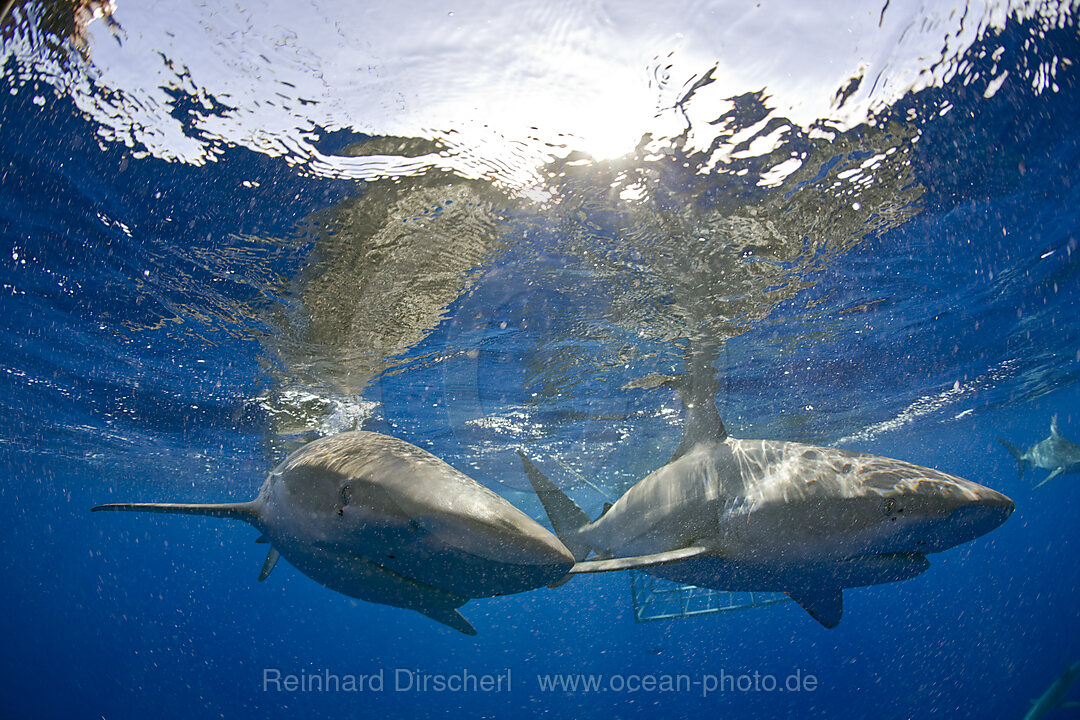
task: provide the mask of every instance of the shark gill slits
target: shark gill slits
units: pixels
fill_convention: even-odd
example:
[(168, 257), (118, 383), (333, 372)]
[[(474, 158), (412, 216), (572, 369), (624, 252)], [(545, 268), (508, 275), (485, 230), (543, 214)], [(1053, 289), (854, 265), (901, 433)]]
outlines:
[(344, 507), (350, 504), (352, 497), (351, 484), (346, 484), (341, 488), (340, 495), (340, 504), (338, 510), (338, 515), (342, 517), (343, 513)]

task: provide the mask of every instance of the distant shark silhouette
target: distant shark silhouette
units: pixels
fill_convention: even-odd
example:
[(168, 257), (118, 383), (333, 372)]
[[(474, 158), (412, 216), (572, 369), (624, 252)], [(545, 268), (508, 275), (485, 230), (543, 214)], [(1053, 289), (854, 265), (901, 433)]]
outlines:
[(569, 552), (550, 532), (498, 495), (431, 454), (400, 439), (372, 432), (348, 432), (316, 440), (290, 455), (269, 474), (257, 498), (249, 502), (216, 504), (123, 503), (96, 506), (93, 511), (141, 511), (212, 516), (242, 520), (256, 527), (271, 546), (258, 581), (266, 579), (281, 554), (300, 571), (329, 588), (355, 598), (415, 610), (465, 634), (476, 635), (476, 631), (456, 609), (469, 599), (517, 593), (548, 585), (565, 576), (574, 561)]
[(1022, 478), (1028, 466), (1050, 470), (1049, 475), (1033, 487), (1038, 488), (1059, 475), (1080, 471), (1080, 446), (1064, 438), (1059, 432), (1056, 414), (1051, 420), (1050, 435), (1045, 439), (1031, 446), (1025, 451), (999, 437), (999, 441), (1014, 457), (1019, 465), (1019, 473)]
[(1080, 707), (1080, 703), (1065, 700), (1067, 694), (1080, 675), (1080, 660), (1070, 665), (1067, 665), (1062, 673), (1039, 698), (1032, 701), (1032, 706), (1023, 720), (1040, 720), (1059, 709)]
[(904, 580), (921, 574), (930, 566), (925, 556), (974, 539), (1004, 523), (1015, 507), (1011, 499), (991, 489), (938, 471), (879, 456), (790, 442), (734, 439), (727, 434), (714, 402), (717, 388), (712, 369), (712, 350), (688, 353), (688, 375), (652, 382), (676, 387), (687, 411), (682, 440), (671, 461), (633, 486), (594, 522), (522, 454), (525, 470), (558, 535), (578, 562), (570, 574), (637, 568), (665, 579), (723, 591), (784, 591), (825, 627), (836, 627), (842, 616), (842, 589)]

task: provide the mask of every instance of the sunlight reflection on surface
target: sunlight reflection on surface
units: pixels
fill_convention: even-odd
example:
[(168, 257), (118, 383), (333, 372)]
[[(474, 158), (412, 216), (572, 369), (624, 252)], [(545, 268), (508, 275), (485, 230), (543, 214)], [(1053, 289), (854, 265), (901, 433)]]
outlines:
[[(102, 124), (102, 136), (162, 158), (200, 164), (213, 160), (230, 144), (285, 158), (315, 174), (360, 179), (414, 174), (434, 167), (520, 189), (537, 182), (536, 168), (576, 152), (601, 160), (626, 156), (646, 138), (655, 151), (683, 134), (687, 150), (714, 150), (706, 170), (728, 162), (731, 157), (764, 154), (784, 142), (785, 134), (766, 120), (782, 118), (799, 130), (828, 135), (865, 122), (910, 92), (943, 83), (964, 70), (962, 57), (974, 42), (1001, 28), (1009, 18), (1038, 18), (1045, 27), (1059, 26), (1071, 12), (1068, 3), (977, 3), (970, 7), (893, 2), (855, 12), (844, 2), (808, 9), (800, 3), (575, 3), (564, 0), (539, 4), (478, 2), (450, 9), (438, 2), (358, 7), (337, 2), (271, 2), (247, 8), (190, 6), (174, 3), (119, 4), (111, 22), (92, 22), (87, 31), (91, 74), (63, 79), (61, 69), (40, 64), (36, 69), (49, 83), (68, 86), (82, 109)], [(436, 139), (444, 143), (444, 152), (421, 158), (342, 158), (319, 146), (325, 132), (344, 129), (366, 134)], [(733, 98), (759, 93), (770, 114), (732, 138), (716, 120), (731, 110)], [(773, 186), (788, 168), (775, 168), (762, 184)], [(28, 53), (9, 44), (5, 53)]]

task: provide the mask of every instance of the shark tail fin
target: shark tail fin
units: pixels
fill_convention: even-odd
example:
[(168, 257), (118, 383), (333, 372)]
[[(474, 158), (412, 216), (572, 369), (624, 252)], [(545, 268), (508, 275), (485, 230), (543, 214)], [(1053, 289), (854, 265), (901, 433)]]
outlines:
[(207, 516), (240, 520), (251, 523), (257, 520), (258, 516), (255, 501), (238, 503), (198, 504), (172, 503), (117, 503), (100, 505), (91, 508), (91, 512), (106, 511), (125, 511)]
[(579, 531), (591, 522), (587, 514), (544, 475), (524, 454), (519, 451), (523, 465), (533, 488), (545, 509), (556, 535), (572, 554), (576, 562), (583, 561), (592, 548), (580, 538)]
[(998, 441), (1011, 453), (1017, 462), (1019, 467), (1019, 477), (1023, 477), (1029, 463), (1024, 459), (1024, 453), (1020, 448), (1005, 440), (999, 437), (998, 436)]

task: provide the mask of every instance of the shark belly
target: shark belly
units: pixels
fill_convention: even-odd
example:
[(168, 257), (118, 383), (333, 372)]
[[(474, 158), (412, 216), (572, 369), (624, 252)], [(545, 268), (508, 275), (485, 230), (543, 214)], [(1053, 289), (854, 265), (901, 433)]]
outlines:
[(500, 559), (497, 555), (491, 556), (479, 555), (436, 537), (429, 537), (419, 540), (399, 555), (391, 552), (379, 559), (379, 563), (393, 571), (454, 594), (470, 598), (491, 597), (527, 591), (553, 583), (562, 578), (573, 564), (570, 558), (542, 563), (532, 563)]
[(534, 561), (499, 552), (499, 546), (493, 543), (490, 554), (479, 555), (425, 529), (421, 523), (397, 527), (368, 528), (366, 534), (341, 539), (323, 537), (307, 542), (297, 541), (304, 535), (269, 534), (271, 544), (296, 568), (321, 584), (355, 598), (404, 607), (434, 602), (442, 605), (447, 597), (456, 599), (457, 606), (472, 598), (490, 597), (527, 591), (552, 583), (563, 577), (572, 565), (572, 558), (565, 554), (538, 558)]
[(930, 566), (925, 556), (915, 553), (899, 553), (895, 554), (854, 557), (834, 562), (774, 563), (746, 562), (735, 561), (716, 556), (708, 556), (648, 568), (647, 573), (670, 581), (723, 591), (740, 592), (785, 592), (810, 587), (851, 588), (902, 581), (922, 574)]
[(298, 551), (293, 547), (286, 546), (278, 548), (281, 555), (305, 575), (328, 588), (357, 599), (409, 609), (423, 611), (434, 608), (455, 608), (461, 606), (469, 599), (394, 571), (355, 551), (323, 549)]

